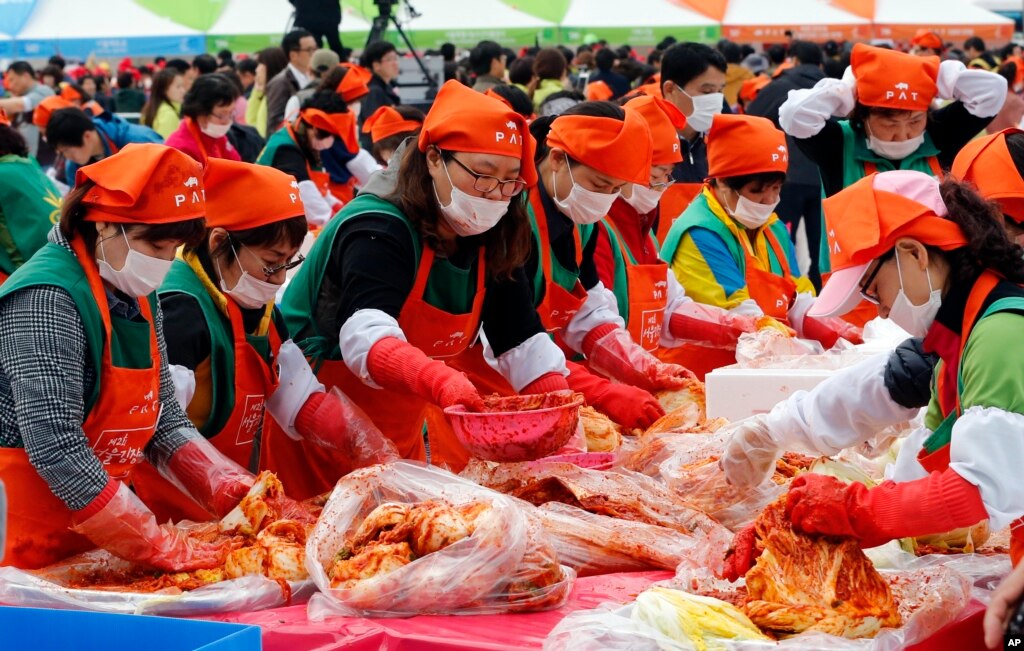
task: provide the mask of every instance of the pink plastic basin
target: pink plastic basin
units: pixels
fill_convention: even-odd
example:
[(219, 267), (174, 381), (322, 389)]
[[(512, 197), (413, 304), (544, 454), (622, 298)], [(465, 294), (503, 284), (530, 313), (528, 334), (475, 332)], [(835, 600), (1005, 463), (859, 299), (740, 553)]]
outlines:
[(469, 412), (461, 405), (446, 408), (444, 411), (458, 439), (474, 457), (491, 461), (512, 462), (535, 460), (553, 453), (562, 448), (575, 433), (579, 420), (579, 410), (584, 401), (582, 395), (566, 391), (536, 396), (517, 396), (487, 399), (488, 410), (483, 412)]

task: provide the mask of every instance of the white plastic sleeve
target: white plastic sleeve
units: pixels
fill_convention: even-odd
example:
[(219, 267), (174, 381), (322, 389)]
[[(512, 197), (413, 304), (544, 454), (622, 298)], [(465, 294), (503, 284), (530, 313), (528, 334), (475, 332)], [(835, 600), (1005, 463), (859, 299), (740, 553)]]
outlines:
[(587, 299), (567, 325), (564, 332), (564, 341), (574, 351), (582, 353), (582, 344), (587, 334), (599, 325), (611, 323), (620, 328), (625, 328), (625, 322), (618, 313), (617, 300), (614, 294), (599, 281), (595, 286), (588, 290)]
[(347, 169), (356, 179), (358, 187), (364, 187), (373, 173), (379, 170), (383, 169), (370, 153), (361, 148), (357, 155), (346, 164)]
[(318, 381), (301, 350), (291, 339), (282, 343), (276, 360), (278, 368), (279, 382), (278, 389), (266, 400), (266, 410), (290, 437), (296, 440), (302, 438), (294, 426), (297, 415), (310, 396), (315, 393), (324, 391), (324, 385)]
[(953, 427), (950, 448), (950, 467), (967, 481), (977, 486), (988, 514), (991, 530), (999, 531), (1024, 514), (1024, 474), (1020, 467), (1024, 454), (1024, 415), (997, 408), (974, 406), (964, 412)]
[(310, 180), (298, 182), (300, 196), (303, 202), (307, 221), (310, 225), (321, 226), (324, 224), (332, 217), (333, 213), (329, 204), (317, 186)]
[(537, 333), (516, 347), (495, 358), (493, 352), (482, 330), (480, 336), (484, 357), (489, 366), (502, 375), (510, 383), (517, 393), (541, 376), (554, 372), (567, 377), (568, 371), (564, 354), (547, 333)]
[(665, 347), (678, 347), (684, 342), (672, 336), (670, 329), (671, 316), (683, 305), (694, 301), (686, 295), (684, 287), (682, 287), (670, 266), (667, 271), (667, 302), (664, 317), (662, 330), (659, 343)]
[(381, 310), (364, 309), (356, 311), (342, 326), (339, 335), (339, 345), (344, 362), (351, 372), (361, 379), (366, 384), (375, 388), (381, 388), (370, 376), (367, 365), (367, 359), (371, 348), (380, 340), (389, 337), (395, 337), (403, 341), (408, 341), (397, 320)]

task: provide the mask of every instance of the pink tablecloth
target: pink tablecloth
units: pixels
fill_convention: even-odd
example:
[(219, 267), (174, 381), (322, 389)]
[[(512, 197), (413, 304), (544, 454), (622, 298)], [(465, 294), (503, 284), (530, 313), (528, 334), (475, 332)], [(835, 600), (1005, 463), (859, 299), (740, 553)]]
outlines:
[[(604, 602), (629, 602), (653, 582), (672, 578), (672, 572), (643, 572), (580, 578), (568, 603), (556, 611), (525, 614), (469, 616), (421, 616), (403, 619), (372, 619), (339, 617), (317, 622), (308, 622), (305, 605), (257, 612), (225, 614), (204, 618), (212, 620), (257, 625), (263, 628), (263, 651), (333, 651), (339, 649), (355, 651), (391, 651), (540, 649), (546, 636), (562, 618), (574, 611), (593, 608)], [(959, 618), (925, 643), (910, 647), (908, 651), (939, 651), (982, 648), (981, 623), (984, 607), (973, 601)]]

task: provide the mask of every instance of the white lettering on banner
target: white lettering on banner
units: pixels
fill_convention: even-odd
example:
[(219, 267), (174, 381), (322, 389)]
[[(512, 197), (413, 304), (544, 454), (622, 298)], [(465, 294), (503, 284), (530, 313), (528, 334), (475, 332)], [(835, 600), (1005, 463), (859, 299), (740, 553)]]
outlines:
[(250, 443), (255, 440), (257, 433), (261, 431), (264, 419), (265, 396), (262, 394), (246, 395), (243, 407), (242, 416), (236, 436), (236, 445), (244, 445)]
[[(153, 428), (134, 428), (136, 429), (106, 430), (102, 432), (93, 448), (94, 453), (104, 466), (119, 465), (132, 466), (142, 461), (144, 444), (148, 439)], [(121, 474), (115, 478), (119, 479), (125, 475)]]
[(664, 311), (657, 310), (653, 311), (644, 311), (642, 315), (642, 320), (643, 326), (641, 332), (641, 344), (644, 349), (650, 351), (656, 349), (660, 338), (662, 329), (659, 317)]

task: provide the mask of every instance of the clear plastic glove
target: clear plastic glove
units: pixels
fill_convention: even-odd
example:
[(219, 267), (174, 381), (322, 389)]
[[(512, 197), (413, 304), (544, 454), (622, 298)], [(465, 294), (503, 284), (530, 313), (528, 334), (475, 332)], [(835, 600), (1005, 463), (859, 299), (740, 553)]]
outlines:
[(817, 341), (827, 350), (832, 348), (841, 337), (853, 344), (863, 344), (863, 336), (862, 329), (836, 317), (808, 317), (804, 317), (802, 337)]
[(633, 341), (630, 335), (626, 330), (616, 327), (605, 329), (602, 325), (584, 339), (584, 352), (593, 371), (605, 376), (650, 392), (677, 389), (685, 386), (687, 380), (697, 379), (695, 375), (683, 366), (662, 362)]
[(734, 347), (740, 334), (757, 331), (756, 317), (733, 313), (719, 307), (691, 301), (682, 305), (671, 315), (669, 324), (670, 332), (674, 338), (686, 341), (691, 341), (705, 345), (725, 348)]
[(382, 434), (360, 407), (335, 387), (329, 392), (319, 392), (311, 395), (299, 413), (295, 425), (304, 438), (322, 447), (337, 450), (352, 463), (351, 470), (381, 463), (387, 463), (401, 458), (393, 442)]
[(255, 479), (253, 475), (225, 456), (207, 440), (196, 433), (196, 437), (181, 447), (165, 462), (159, 465), (158, 469), (163, 477), (177, 486), (207, 510), (222, 518), (247, 494)]
[(648, 392), (633, 386), (613, 383), (606, 379), (593, 374), (581, 365), (569, 361), (567, 366), (571, 374), (567, 377), (570, 388), (583, 394), (587, 404), (599, 410), (618, 424), (629, 429), (646, 429), (665, 413), (664, 409), (656, 398)]
[(772, 435), (767, 422), (767, 415), (759, 414), (736, 422), (728, 427), (731, 431), (724, 453), (719, 462), (729, 483), (741, 487), (752, 487), (760, 485), (767, 481), (774, 471), (778, 460), (784, 452), (777, 441)]
[(431, 359), (415, 346), (395, 337), (386, 337), (374, 344), (367, 358), (367, 366), (372, 379), (382, 387), (409, 392), (443, 408), (461, 404), (471, 411), (483, 411), (484, 405), (479, 392), (466, 375), (447, 366), (444, 362)]
[[(224, 543), (204, 543), (191, 538), (184, 532), (169, 524), (159, 525), (154, 515), (125, 484), (117, 481), (117, 487), (107, 503), (97, 510), (91, 504), (77, 514), (70, 529), (87, 538), (98, 546), (128, 561), (145, 565), (167, 572), (177, 572), (216, 567), (224, 562), (228, 550)], [(104, 499), (109, 486), (96, 500)]]

